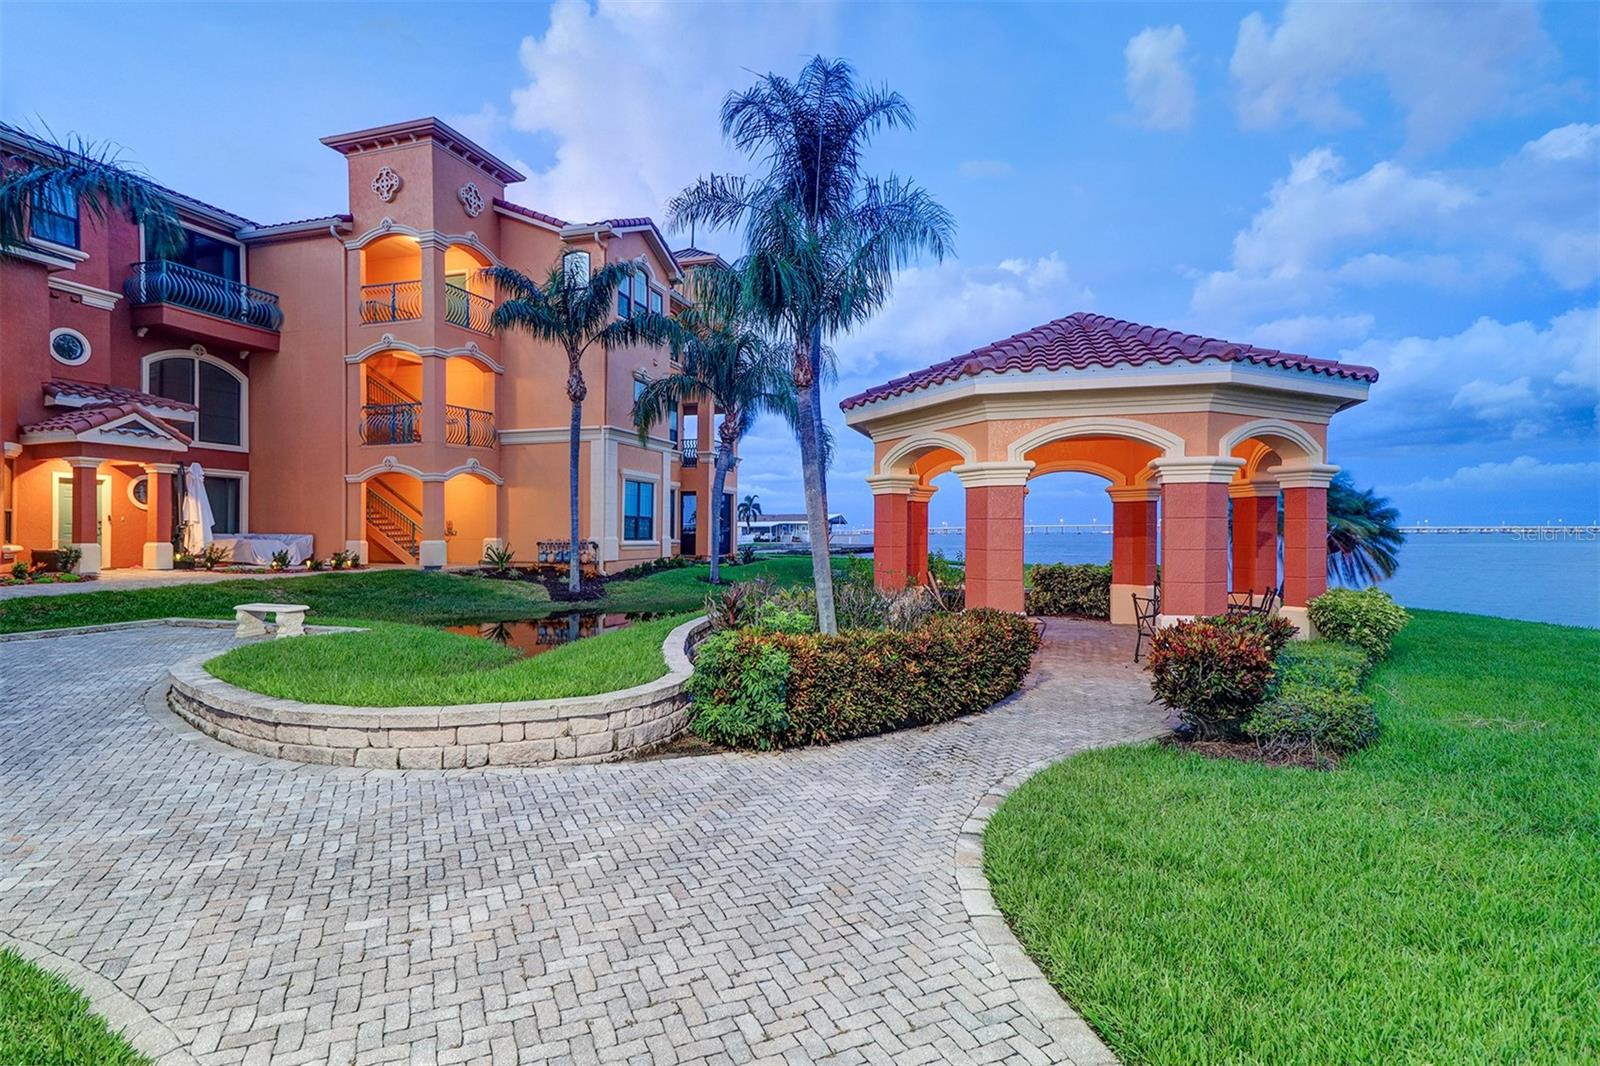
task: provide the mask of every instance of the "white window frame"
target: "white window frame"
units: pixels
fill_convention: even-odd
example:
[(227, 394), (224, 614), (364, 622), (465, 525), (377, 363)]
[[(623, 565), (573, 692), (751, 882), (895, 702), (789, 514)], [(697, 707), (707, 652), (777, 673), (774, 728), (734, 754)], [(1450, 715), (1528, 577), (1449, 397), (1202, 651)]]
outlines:
[[(70, 367), (80, 367), (86, 365), (93, 356), (93, 348), (88, 338), (79, 330), (68, 327), (58, 327), (51, 330), (49, 336), (50, 354), (52, 359), (59, 364)], [(70, 361), (63, 359), (55, 352), (54, 345), (56, 338), (62, 335), (68, 335), (76, 337), (83, 345), (85, 355), (82, 359), (75, 361)]]
[[(192, 439), (192, 447), (248, 454), (250, 437), (249, 430), (249, 378), (224, 361), (198, 348), (166, 350), (147, 354), (141, 360), (141, 391), (150, 393), (151, 369), (155, 362), (170, 358), (187, 358), (201, 362), (208, 362), (232, 375), (240, 384), (240, 441), (238, 445), (205, 441), (198, 436), (200, 429), (199, 411), (194, 412), (194, 432)], [(200, 390), (198, 365), (195, 371), (195, 407), (199, 407)]]
[(212, 467), (203, 467), (205, 480), (229, 478), (239, 481), (239, 499), (240, 519), (237, 533), (212, 534), (216, 536), (235, 536), (250, 533), (249, 506), (249, 472)]
[[(620, 504), (618, 511), (618, 540), (624, 547), (644, 547), (659, 548), (660, 540), (658, 534), (661, 515), (661, 480), (659, 475), (632, 469), (623, 469), (619, 478)], [(652, 484), (652, 528), (650, 537), (641, 539), (630, 539), (626, 537), (626, 508), (627, 492), (626, 485), (628, 481)]]

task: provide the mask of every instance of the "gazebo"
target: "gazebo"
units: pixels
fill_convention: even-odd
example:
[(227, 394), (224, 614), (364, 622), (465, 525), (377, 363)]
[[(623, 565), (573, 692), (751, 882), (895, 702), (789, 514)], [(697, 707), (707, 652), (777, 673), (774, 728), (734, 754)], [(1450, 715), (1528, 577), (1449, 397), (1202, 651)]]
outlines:
[[(1133, 622), (1133, 595), (1153, 595), (1159, 558), (1161, 623), (1224, 612), (1230, 591), (1260, 593), (1282, 585), (1282, 613), (1309, 634), (1306, 605), (1326, 588), (1326, 491), (1338, 468), (1327, 461), (1327, 429), (1334, 414), (1365, 400), (1377, 370), (1077, 312), (849, 397), (842, 402), (847, 424), (873, 440), (874, 560), (879, 587), (894, 590), (927, 574), (928, 507), (937, 476), (953, 471), (966, 493), (966, 603), (1019, 612), (1023, 610), (1024, 499), (1030, 479), (1061, 470), (1104, 477), (1113, 515), (1112, 622)], [(1278, 514), (1283, 496), (1281, 576)]]

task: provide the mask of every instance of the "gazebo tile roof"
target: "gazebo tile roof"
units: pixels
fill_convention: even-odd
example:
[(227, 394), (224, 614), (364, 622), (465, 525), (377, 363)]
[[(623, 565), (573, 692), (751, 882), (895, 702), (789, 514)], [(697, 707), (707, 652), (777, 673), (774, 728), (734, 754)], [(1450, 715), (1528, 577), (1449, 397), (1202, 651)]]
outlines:
[(41, 421), (20, 427), (19, 436), (65, 430), (77, 435), (101, 427), (128, 415), (137, 415), (171, 437), (187, 446), (192, 443), (192, 439), (137, 403), (127, 402), (80, 408), (54, 415)]
[(1197, 364), (1209, 359), (1294, 370), (1371, 383), (1378, 379), (1377, 369), (1160, 328), (1080, 311), (850, 396), (840, 403), (843, 409), (986, 373), (1071, 370), (1184, 363)]

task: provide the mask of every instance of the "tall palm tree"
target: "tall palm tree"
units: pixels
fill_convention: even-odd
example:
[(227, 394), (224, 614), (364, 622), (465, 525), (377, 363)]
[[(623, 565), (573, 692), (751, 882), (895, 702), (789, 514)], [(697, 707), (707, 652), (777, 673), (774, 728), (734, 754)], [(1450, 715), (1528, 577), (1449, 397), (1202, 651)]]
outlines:
[(166, 192), (123, 162), (119, 148), (70, 136), (61, 142), (32, 134), (12, 125), (0, 123), (0, 132), (8, 141), (23, 145), (21, 154), (0, 153), (0, 251), (29, 243), (28, 216), (34, 204), (79, 204), (101, 225), (115, 211), (125, 214), (144, 227), (152, 256), (163, 257), (181, 249), (186, 236)]
[(857, 84), (850, 64), (817, 56), (807, 63), (795, 81), (770, 73), (724, 101), (721, 117), (725, 138), (766, 170), (752, 177), (713, 175), (699, 179), (668, 205), (673, 225), (742, 226), (747, 252), (736, 266), (745, 302), (765, 326), (790, 344), (799, 415), (796, 429), (801, 455), (820, 630), (836, 632), (827, 530), (826, 447), (819, 383), (825, 368), (825, 340), (846, 333), (876, 312), (889, 297), (895, 272), (921, 253), (941, 258), (951, 250), (954, 226), (950, 215), (922, 188), (899, 178), (875, 179), (865, 174), (861, 152), (879, 130), (913, 126), (912, 109), (898, 93)]
[(1405, 541), (1405, 535), (1397, 528), (1399, 512), (1387, 498), (1378, 496), (1372, 489), (1358, 490), (1349, 474), (1342, 472), (1335, 476), (1328, 489), (1327, 506), (1328, 577), (1346, 585), (1371, 584), (1394, 575), (1398, 565), (1398, 551)]
[(759, 519), (763, 514), (758, 495), (751, 494), (743, 497), (738, 506), (738, 516), (740, 521), (745, 524), (746, 532), (749, 533), (753, 522)]
[[(647, 382), (634, 404), (633, 417), (641, 438), (668, 412), (694, 396), (709, 397), (723, 417), (717, 432), (710, 490), (709, 521), (711, 584), (720, 583), (722, 502), (727, 475), (736, 463), (736, 447), (760, 415), (772, 412), (793, 420), (796, 410), (792, 384), (781, 350), (748, 322), (738, 306), (719, 308), (709, 300), (697, 300), (695, 306), (679, 315), (677, 322), (684, 333), (681, 371)], [(746, 504), (740, 503), (740, 516), (746, 514)]]
[(491, 316), (490, 327), (497, 331), (515, 329), (559, 346), (567, 359), (566, 393), (570, 403), (569, 462), (570, 552), (568, 587), (575, 594), (580, 588), (579, 470), (582, 405), (588, 391), (581, 365), (585, 353), (597, 348), (607, 353), (637, 345), (671, 345), (676, 352), (681, 334), (673, 320), (659, 313), (636, 309), (628, 317), (616, 317), (617, 291), (645, 267), (642, 261), (618, 261), (590, 272), (588, 252), (576, 251), (565, 254), (551, 269), (542, 285), (512, 267), (500, 266), (488, 268), (483, 272), (503, 298)]

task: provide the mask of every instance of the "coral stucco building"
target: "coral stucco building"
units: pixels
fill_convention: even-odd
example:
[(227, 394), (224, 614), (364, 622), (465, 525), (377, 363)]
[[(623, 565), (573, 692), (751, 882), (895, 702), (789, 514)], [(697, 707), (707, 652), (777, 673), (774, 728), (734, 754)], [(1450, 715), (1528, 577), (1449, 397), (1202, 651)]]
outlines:
[[(321, 557), (343, 548), (368, 560), (433, 567), (477, 562), (490, 542), (510, 543), (519, 560), (534, 560), (538, 542), (565, 539), (568, 523), (566, 358), (556, 346), (487, 328), (493, 300), (478, 271), (492, 264), (510, 265), (539, 280), (567, 253), (585, 252), (591, 265), (642, 259), (648, 270), (618, 301), (619, 315), (638, 307), (670, 313), (684, 306), (684, 273), (715, 258), (693, 249), (675, 256), (650, 218), (620, 218), (578, 225), (510, 202), (504, 190), (523, 175), (431, 117), (323, 139), (348, 160), (347, 210), (323, 217), (266, 226), (175, 192), (168, 193), (189, 236), (185, 251), (162, 262), (148, 258), (139, 226), (115, 213), (102, 224), (81, 204), (33, 203), (26, 244), (0, 258), (0, 438), (4, 443), (3, 505), (6, 554), (23, 559), (71, 544), (84, 550), (83, 568), (171, 567), (181, 469), (200, 464), (217, 536), (244, 547), (252, 534), (310, 534)], [(641, 443), (630, 414), (637, 383), (670, 370), (666, 349), (639, 348), (587, 356), (580, 478), (580, 525), (603, 570), (710, 547), (696, 541), (700, 508), (708, 505), (709, 465), (695, 462), (714, 440), (709, 404), (686, 404)], [(30, 158), (30, 142), (8, 134), (0, 145), (12, 163)]]

